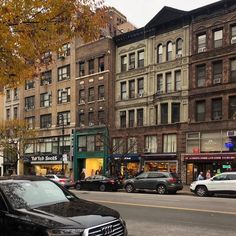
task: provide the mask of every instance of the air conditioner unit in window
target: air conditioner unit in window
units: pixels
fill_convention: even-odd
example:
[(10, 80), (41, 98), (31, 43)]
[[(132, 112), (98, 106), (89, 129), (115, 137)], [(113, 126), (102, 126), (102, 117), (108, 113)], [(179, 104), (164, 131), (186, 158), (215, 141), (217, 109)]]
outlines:
[(135, 68), (135, 65), (134, 64), (130, 64), (129, 66), (129, 70), (131, 70)]
[(232, 38), (231, 40), (231, 44), (235, 44), (236, 42), (236, 38)]
[(59, 58), (60, 60), (64, 60), (65, 59), (65, 55), (60, 55)]
[(49, 81), (45, 80), (43, 81), (43, 85), (48, 85), (49, 83)]
[(227, 137), (232, 137), (236, 136), (236, 131), (227, 131)]
[(223, 118), (220, 116), (216, 116), (215, 115), (214, 120), (221, 120)]
[(144, 93), (143, 92), (139, 92), (138, 96), (141, 97), (145, 96), (144, 95)]
[(47, 124), (47, 128), (51, 128), (51, 124)]
[(213, 79), (213, 84), (217, 84), (221, 83), (221, 77), (216, 77), (218, 78)]
[(201, 47), (203, 48), (199, 48), (198, 50), (199, 54), (201, 52), (205, 52), (206, 51), (206, 47)]
[(144, 151), (144, 153), (150, 153), (151, 151), (151, 149), (149, 148), (145, 148)]

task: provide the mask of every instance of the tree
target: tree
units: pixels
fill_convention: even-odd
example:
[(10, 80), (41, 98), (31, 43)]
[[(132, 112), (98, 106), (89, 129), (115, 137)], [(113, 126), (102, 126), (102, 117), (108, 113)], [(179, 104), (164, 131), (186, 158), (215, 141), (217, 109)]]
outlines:
[(17, 170), (17, 165), (18, 161), (23, 162), (23, 155), (28, 147), (32, 145), (32, 141), (36, 136), (37, 134), (35, 130), (30, 128), (29, 127), (26, 121), (22, 120), (10, 120), (0, 123), (0, 150), (1, 148), (3, 154), (3, 158), (8, 162), (12, 163), (14, 169)]
[(100, 27), (104, 26), (106, 19), (105, 14), (106, 8), (103, 4), (103, 0), (15, 0), (0, 0), (0, 82), (0, 86), (10, 86), (15, 87), (27, 79), (32, 79), (32, 76), (36, 73), (38, 68), (43, 65), (42, 55), (47, 52), (57, 51), (63, 43), (70, 40), (75, 36), (81, 37), (85, 41), (89, 41), (98, 37), (100, 32)]

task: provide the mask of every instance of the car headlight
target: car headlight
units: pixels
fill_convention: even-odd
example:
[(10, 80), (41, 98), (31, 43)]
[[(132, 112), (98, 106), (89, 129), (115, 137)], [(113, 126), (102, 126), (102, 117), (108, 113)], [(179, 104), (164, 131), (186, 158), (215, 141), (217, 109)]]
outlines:
[(47, 231), (48, 235), (49, 236), (71, 236), (75, 235), (78, 236), (82, 236), (84, 230), (82, 229), (51, 229)]

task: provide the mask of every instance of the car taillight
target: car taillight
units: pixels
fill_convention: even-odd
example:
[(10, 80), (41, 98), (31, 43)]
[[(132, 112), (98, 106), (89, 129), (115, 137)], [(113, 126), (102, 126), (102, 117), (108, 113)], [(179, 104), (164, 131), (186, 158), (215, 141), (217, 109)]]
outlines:
[(60, 179), (59, 182), (64, 183), (67, 181), (64, 179)]
[(176, 183), (177, 181), (177, 179), (175, 178), (170, 178), (168, 179), (170, 183)]
[(113, 180), (109, 180), (109, 183), (114, 184), (115, 184), (115, 181)]

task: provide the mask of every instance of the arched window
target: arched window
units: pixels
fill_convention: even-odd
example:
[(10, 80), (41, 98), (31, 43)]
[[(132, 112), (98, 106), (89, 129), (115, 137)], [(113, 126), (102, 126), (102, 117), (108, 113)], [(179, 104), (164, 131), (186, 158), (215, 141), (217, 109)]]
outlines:
[(162, 44), (159, 44), (157, 48), (157, 63), (162, 63), (163, 49), (163, 48)]
[(167, 45), (167, 49), (166, 60), (168, 61), (172, 60), (172, 42), (168, 42)]
[(176, 53), (177, 57), (183, 56), (182, 55), (182, 49), (183, 41), (180, 37), (178, 40), (177, 38), (176, 45)]

